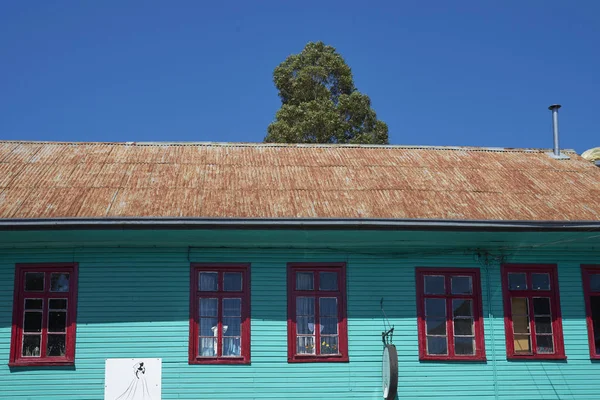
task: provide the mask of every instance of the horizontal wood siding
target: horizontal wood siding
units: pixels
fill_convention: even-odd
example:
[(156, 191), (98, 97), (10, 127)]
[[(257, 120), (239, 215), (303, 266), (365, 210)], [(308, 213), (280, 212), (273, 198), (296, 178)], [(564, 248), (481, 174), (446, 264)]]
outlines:
[[(582, 250), (571, 253), (557, 251), (513, 251), (506, 261), (558, 263), (566, 354), (567, 361), (506, 361), (502, 297), (499, 263), (493, 262), (485, 269), (471, 253), (438, 255), (433, 252), (409, 255), (373, 250), (368, 254), (346, 251), (243, 249), (216, 250), (191, 250), (187, 247), (70, 247), (68, 243), (50, 248), (0, 248), (0, 398), (13, 399), (80, 400), (103, 399), (105, 358), (158, 357), (163, 359), (163, 399), (381, 399), (381, 332), (385, 329), (379, 303), (383, 297), (386, 314), (395, 327), (394, 338), (399, 357), (399, 399), (590, 399), (600, 397), (600, 364), (589, 360), (584, 301), (579, 267), (581, 263), (600, 263), (600, 253)], [(51, 262), (79, 262), (79, 292), (75, 367), (8, 368), (9, 357), (14, 265), (19, 262)], [(189, 262), (226, 262), (251, 262), (252, 365), (188, 365)], [(415, 267), (481, 267), (485, 338), (487, 362), (419, 362), (416, 316)], [(347, 290), (350, 363), (287, 364), (286, 291), (286, 262), (347, 262)], [(167, 232), (154, 232), (158, 239)], [(277, 242), (277, 233), (270, 240)]]

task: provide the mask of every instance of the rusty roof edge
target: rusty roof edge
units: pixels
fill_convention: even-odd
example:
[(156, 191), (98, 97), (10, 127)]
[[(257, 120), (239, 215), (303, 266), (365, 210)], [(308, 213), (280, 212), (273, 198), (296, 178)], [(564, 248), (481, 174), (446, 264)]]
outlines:
[[(271, 147), (294, 148), (362, 148), (385, 149), (410, 149), (437, 150), (460, 151), (512, 152), (529, 153), (547, 152), (553, 150), (548, 148), (522, 148), (473, 146), (450, 146), (428, 145), (402, 145), (352, 144), (329, 144), (307, 143), (274, 143), (252, 142), (177, 142), (173, 141), (143, 142), (70, 142), (52, 141), (0, 140), (0, 143), (31, 144), (60, 145), (104, 145), (127, 146), (197, 146), (208, 147), (212, 146), (217, 147)], [(573, 149), (561, 149), (561, 151), (576, 154), (578, 153)]]
[(186, 218), (164, 217), (121, 217), (117, 218), (59, 218), (37, 219), (0, 219), (0, 230), (5, 231), (9, 230), (98, 229), (273, 229), (338, 230), (342, 229), (353, 230), (458, 230), (483, 231), (590, 231), (600, 230), (600, 221), (520, 221), (498, 220), (447, 220), (425, 219), (347, 219), (325, 218), (274, 218)]

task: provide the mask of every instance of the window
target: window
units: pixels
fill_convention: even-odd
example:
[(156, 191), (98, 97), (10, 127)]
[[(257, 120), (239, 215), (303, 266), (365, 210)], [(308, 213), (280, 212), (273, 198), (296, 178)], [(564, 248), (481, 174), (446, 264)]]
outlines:
[(586, 316), (589, 342), (590, 356), (593, 359), (600, 359), (600, 265), (593, 266), (591, 265), (584, 265), (582, 268), (582, 278), (586, 307)]
[(17, 264), (15, 274), (15, 285), (13, 303), (13, 324), (11, 340), (11, 352), (9, 365), (14, 366), (70, 365), (74, 363), (75, 353), (76, 312), (77, 294), (77, 264), (71, 263), (61, 263), (59, 264)]
[(557, 272), (556, 265), (509, 264), (502, 267), (502, 284), (504, 300), (505, 326), (507, 346), (507, 359), (564, 359), (565, 355), (562, 335), (562, 322), (561, 318)]
[(249, 265), (208, 265), (192, 264), (191, 287), (189, 358), (189, 364), (250, 364), (250, 302)]
[(485, 355), (479, 269), (448, 269), (416, 268), (419, 345), (420, 360), (444, 360), (481, 361), (485, 360)]
[(292, 263), (288, 266), (288, 362), (348, 362), (348, 355), (346, 305), (345, 264), (341, 263), (331, 264), (320, 264)]

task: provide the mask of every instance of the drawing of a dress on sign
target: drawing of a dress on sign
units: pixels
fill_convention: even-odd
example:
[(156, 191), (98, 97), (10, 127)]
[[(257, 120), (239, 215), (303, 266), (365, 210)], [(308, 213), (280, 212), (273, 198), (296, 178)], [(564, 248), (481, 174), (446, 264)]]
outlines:
[(162, 374), (161, 359), (143, 358), (136, 359), (132, 358), (129, 359), (107, 359), (105, 369), (105, 400), (161, 400), (161, 382)]
[(144, 366), (144, 362), (138, 362), (133, 367), (133, 377), (129, 385), (125, 391), (118, 397), (114, 400), (134, 400), (138, 399), (147, 400), (152, 400), (145, 375), (146, 373), (146, 367)]

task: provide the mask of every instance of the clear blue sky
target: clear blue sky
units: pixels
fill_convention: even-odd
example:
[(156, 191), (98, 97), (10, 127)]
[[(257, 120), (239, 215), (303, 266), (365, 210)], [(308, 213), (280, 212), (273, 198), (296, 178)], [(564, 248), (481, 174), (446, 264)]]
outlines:
[(0, 4), (0, 139), (87, 141), (261, 141), (280, 104), (272, 79), (272, 70), (289, 54), (299, 52), (308, 41), (323, 41), (337, 48), (352, 68), (357, 88), (370, 96), (378, 117), (389, 124), (391, 144), (523, 147), (552, 147), (550, 103), (561, 102), (561, 147), (583, 151), (600, 143), (600, 1), (536, 1), (397, 1), (393, 2), (339, 1), (210, 1), (5, 1)]

